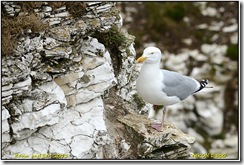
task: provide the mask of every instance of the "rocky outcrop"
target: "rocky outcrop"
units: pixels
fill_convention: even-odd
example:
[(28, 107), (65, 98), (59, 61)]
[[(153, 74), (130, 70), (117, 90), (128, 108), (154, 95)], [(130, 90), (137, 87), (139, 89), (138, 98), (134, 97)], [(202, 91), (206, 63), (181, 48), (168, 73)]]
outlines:
[[(75, 13), (69, 9), (65, 3), (58, 7), (48, 2), (42, 2), (36, 5), (33, 12), (40, 18), (42, 22), (48, 24), (48, 28), (44, 31), (34, 33), (31, 29), (25, 29), (24, 33), (19, 36), (17, 46), (12, 54), (2, 56), (2, 159), (117, 159), (126, 158), (130, 159), (145, 158), (186, 158), (189, 154), (190, 145), (194, 140), (181, 132), (173, 126), (168, 127), (169, 132), (152, 134), (148, 132), (144, 138), (148, 144), (156, 144), (156, 146), (144, 145), (142, 141), (136, 142), (134, 138), (141, 138), (142, 134), (146, 133), (142, 125), (138, 125), (133, 131), (136, 136), (130, 137), (127, 131), (132, 126), (128, 123), (136, 121), (123, 116), (126, 111), (136, 111), (138, 106), (135, 100), (135, 81), (137, 74), (135, 66), (135, 51), (133, 45), (134, 37), (121, 31), (122, 19), (113, 2), (81, 2), (79, 10)], [(2, 2), (4, 9), (9, 16), (13, 17), (28, 15), (30, 11), (26, 11), (19, 5), (12, 2)], [(131, 113), (138, 120), (149, 122), (145, 117)], [(156, 157), (155, 154), (160, 155), (169, 145), (170, 149), (164, 154)], [(178, 155), (172, 154), (176, 147)], [(153, 151), (160, 149), (159, 153)], [(163, 138), (164, 143), (160, 144)], [(108, 41), (103, 39), (112, 39)], [(136, 150), (141, 152), (134, 152)]]
[(146, 117), (141, 115), (137, 115), (132, 113), (133, 114), (128, 114), (124, 117), (118, 120), (125, 125), (126, 129), (125, 133), (132, 137), (131, 140), (131, 146), (137, 146), (137, 153), (139, 158), (146, 159), (187, 159), (191, 158), (190, 151), (191, 145), (195, 142), (195, 138), (186, 134), (181, 131), (176, 127), (172, 125), (167, 123), (164, 128), (162, 132), (159, 132), (151, 128), (151, 121)]
[[(74, 19), (69, 13), (64, 6), (55, 10), (46, 3), (39, 8), (34, 9), (36, 13), (43, 21), (49, 23), (49, 27), (45, 32), (41, 32), (33, 36), (24, 35), (16, 49), (15, 53), (10, 56), (3, 56), (2, 75), (2, 107), (3, 115), (2, 120), (4, 129), (2, 129), (3, 138), (2, 142), (3, 146), (3, 158), (22, 158), (15, 154), (27, 154), (28, 158), (32, 158), (33, 154), (63, 154), (64, 158), (100, 158), (94, 155), (100, 146), (106, 144), (107, 129), (105, 124), (103, 115), (104, 107), (102, 97), (107, 90), (116, 85), (117, 81), (114, 74), (110, 54), (103, 44), (99, 43), (97, 39), (90, 36), (93, 32), (99, 31), (102, 32), (121, 23), (115, 12), (114, 3), (92, 3), (87, 3), (86, 14), (82, 15), (79, 20)], [(6, 11), (15, 5), (12, 3), (5, 3)], [(96, 139), (103, 138), (102, 142), (96, 141)]]
[(192, 145), (195, 141), (195, 138), (184, 133), (177, 128), (173, 125), (167, 122), (162, 132), (158, 132), (151, 127), (152, 120), (145, 115), (141, 115), (135, 112), (135, 107), (129, 102), (125, 100), (121, 99), (121, 97), (117, 95), (115, 91), (111, 90), (108, 97), (104, 99), (106, 109), (105, 114), (106, 120), (105, 120), (108, 130), (110, 136), (112, 141), (112, 148), (109, 150), (113, 150), (114, 158), (125, 159), (188, 159), (192, 158), (190, 150)]

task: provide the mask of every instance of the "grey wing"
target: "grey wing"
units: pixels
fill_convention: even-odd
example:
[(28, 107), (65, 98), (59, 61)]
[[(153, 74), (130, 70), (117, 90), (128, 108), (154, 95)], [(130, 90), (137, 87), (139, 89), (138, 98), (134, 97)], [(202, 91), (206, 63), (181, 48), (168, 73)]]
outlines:
[(166, 70), (162, 70), (163, 74), (163, 82), (165, 86), (162, 90), (168, 95), (166, 96), (176, 96), (182, 100), (186, 98), (198, 90), (200, 86), (197, 81), (189, 77), (184, 76), (178, 73)]

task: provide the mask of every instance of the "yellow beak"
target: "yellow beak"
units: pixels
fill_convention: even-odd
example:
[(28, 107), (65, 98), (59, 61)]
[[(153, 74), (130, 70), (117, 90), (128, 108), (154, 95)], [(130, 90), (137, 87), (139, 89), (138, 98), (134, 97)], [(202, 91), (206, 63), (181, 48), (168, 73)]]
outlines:
[(143, 55), (137, 59), (136, 62), (139, 63), (140, 63), (146, 60), (147, 58)]

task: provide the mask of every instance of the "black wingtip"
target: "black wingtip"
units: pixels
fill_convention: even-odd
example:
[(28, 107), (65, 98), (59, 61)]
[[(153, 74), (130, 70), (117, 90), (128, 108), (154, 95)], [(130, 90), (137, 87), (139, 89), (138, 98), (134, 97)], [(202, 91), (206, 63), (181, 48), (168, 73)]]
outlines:
[(206, 79), (204, 79), (199, 82), (200, 86), (200, 87), (195, 93), (201, 90), (205, 87), (206, 87), (207, 83), (208, 85), (208, 80)]

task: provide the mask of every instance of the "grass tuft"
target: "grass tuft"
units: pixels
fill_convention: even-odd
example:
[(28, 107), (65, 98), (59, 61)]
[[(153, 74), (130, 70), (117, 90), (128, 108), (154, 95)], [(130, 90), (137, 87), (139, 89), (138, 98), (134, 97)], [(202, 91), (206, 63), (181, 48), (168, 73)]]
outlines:
[(33, 13), (29, 14), (31, 15), (23, 16), (18, 16), (13, 18), (11, 17), (6, 16), (2, 17), (1, 23), (2, 33), (1, 39), (2, 41), (2, 53), (3, 55), (7, 55), (13, 53), (16, 47), (18, 39), (19, 36), (24, 33), (27, 29), (31, 29), (32, 33), (36, 33), (42, 31), (44, 31), (48, 26), (48, 25), (44, 23)]

